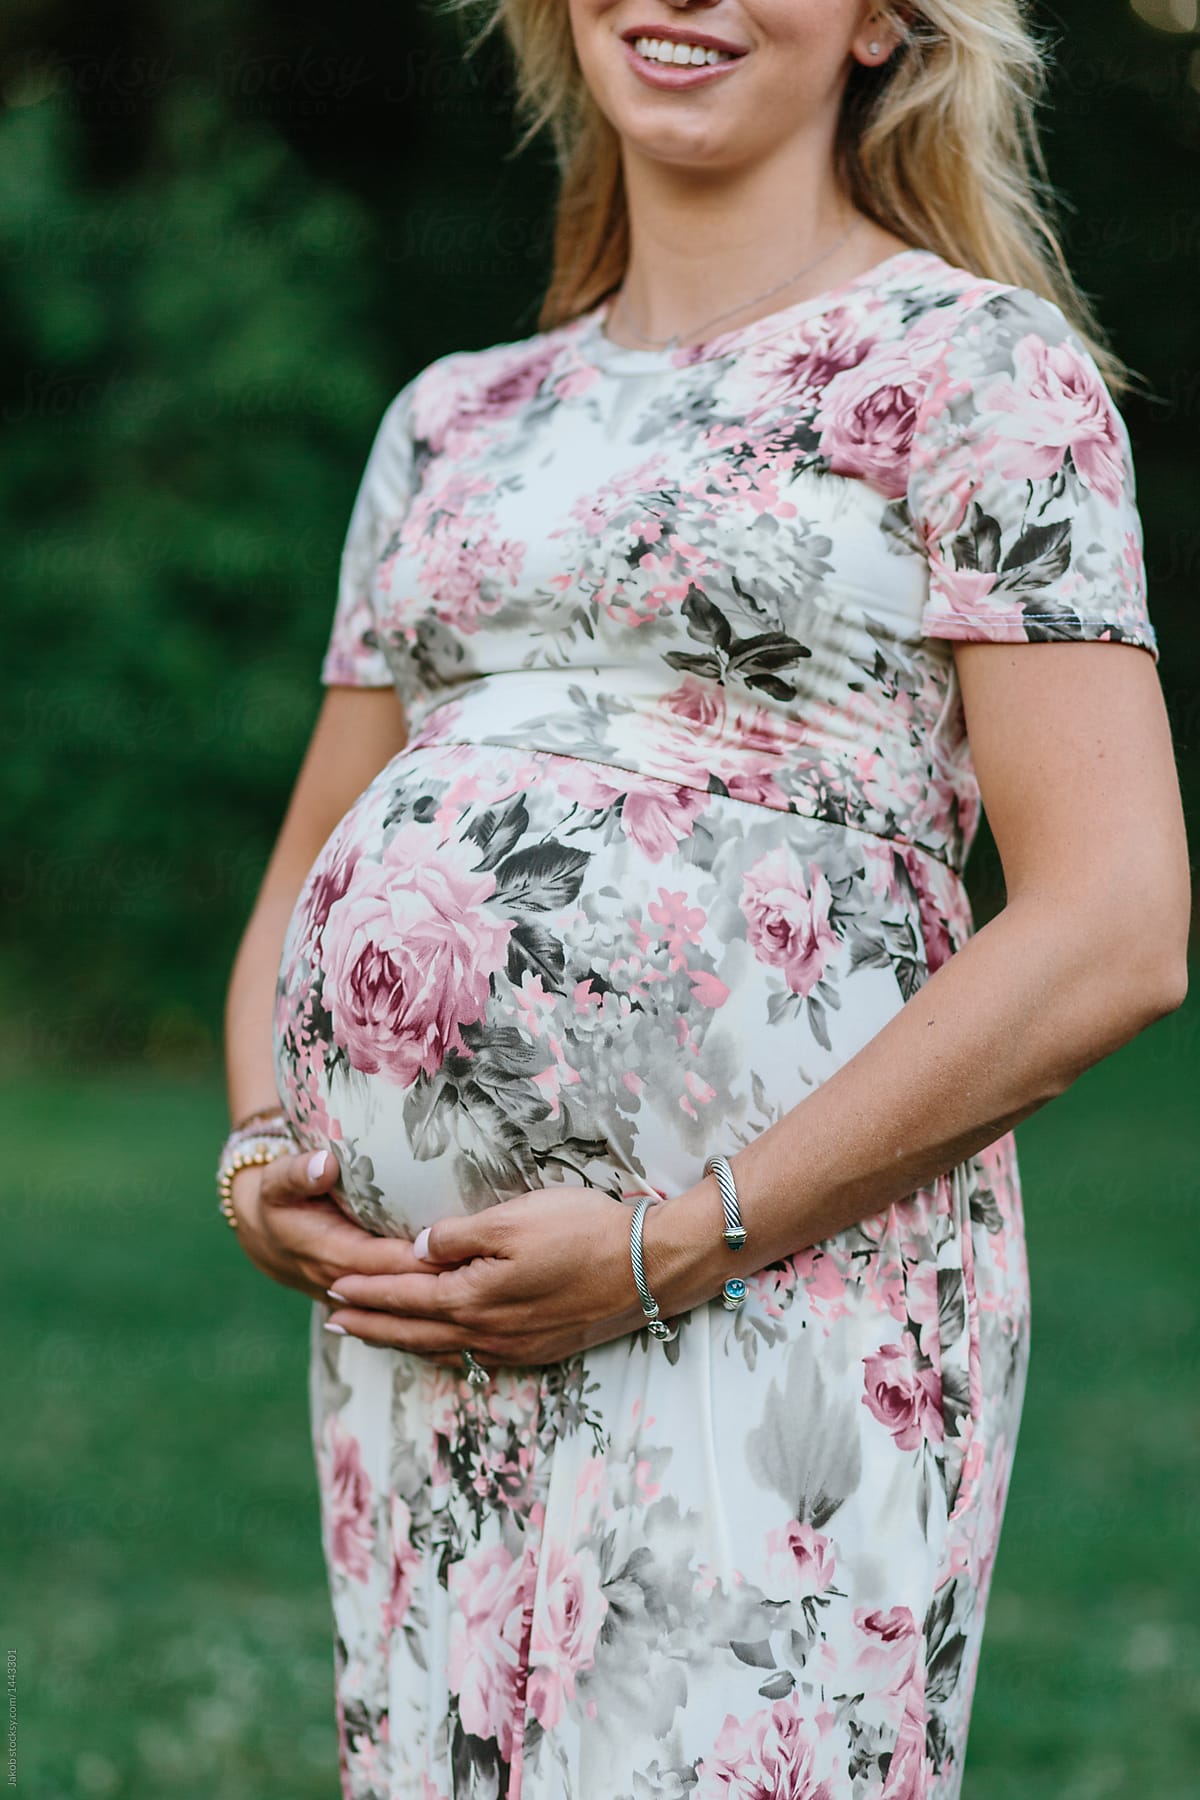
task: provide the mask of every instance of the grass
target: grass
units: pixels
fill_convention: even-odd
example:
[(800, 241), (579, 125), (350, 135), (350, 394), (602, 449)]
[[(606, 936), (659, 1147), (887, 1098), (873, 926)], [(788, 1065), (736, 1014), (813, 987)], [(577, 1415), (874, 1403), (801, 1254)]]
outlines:
[[(1, 1103), (8, 1163), (2, 1336), (8, 1405), (1, 1515), (6, 1644), (17, 1651), (18, 1792), (53, 1800), (328, 1800), (336, 1793), (329, 1625), (305, 1412), (306, 1304), (250, 1271), (215, 1214), (210, 1171), (224, 1116), (216, 1087), (114, 1075), (66, 1083), (30, 1078), (10, 1083)], [(1195, 1530), (1199, 1471), (1194, 1093), (1200, 1066), (1200, 1006), (1193, 1003), (1090, 1072), (1019, 1131), (1034, 1291), (1033, 1363), (976, 1695), (963, 1800), (1141, 1800), (1146, 1793), (1181, 1794), (1200, 1759), (1200, 1534)]]

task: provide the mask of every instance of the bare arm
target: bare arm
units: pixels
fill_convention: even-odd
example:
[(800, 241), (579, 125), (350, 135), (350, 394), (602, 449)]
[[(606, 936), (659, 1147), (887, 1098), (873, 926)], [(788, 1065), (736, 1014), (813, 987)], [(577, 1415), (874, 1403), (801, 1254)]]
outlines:
[[(1021, 647), (972, 641), (954, 647), (974, 764), (1006, 880), (1007, 904), (928, 980), (882, 1031), (819, 1088), (732, 1159), (760, 1266), (873, 1215), (988, 1145), (1158, 1018), (1180, 1006), (1186, 994), (1190, 880), (1183, 814), (1166, 711), (1154, 659), (1137, 646), (1055, 643)], [(653, 1208), (646, 1235), (665, 1294), (699, 1280), (709, 1294), (736, 1268), (729, 1252), (697, 1264), (698, 1242), (719, 1243), (719, 1204), (712, 1178), (690, 1195), (692, 1226), (685, 1206)]]
[[(757, 1269), (887, 1209), (990, 1143), (1185, 998), (1190, 884), (1182, 811), (1166, 714), (1153, 658), (1135, 645), (1056, 643), (1020, 647), (972, 641), (955, 649), (977, 776), (1005, 871), (1007, 905), (933, 975), (869, 1043), (783, 1118), (731, 1157)], [(440, 1272), (350, 1275), (336, 1284), (346, 1303), (331, 1322), (365, 1339), (452, 1358), (465, 1342), (487, 1362), (545, 1363), (641, 1326), (630, 1279), (627, 1208), (593, 1190), (551, 1188), (469, 1216), (439, 1221), (421, 1244)], [(644, 1238), (648, 1279), (666, 1317), (714, 1298), (727, 1276), (746, 1273), (721, 1241), (722, 1213), (712, 1177), (649, 1209)]]
[(278, 1105), (272, 1054), (271, 1031), (276, 978), (288, 920), (308, 872), (327, 837), (355, 799), (406, 741), (404, 712), (392, 689), (331, 687), (327, 690), (272, 854), (233, 965), (225, 1007), (226, 1071), (230, 1116), (235, 1122), (255, 1110)]

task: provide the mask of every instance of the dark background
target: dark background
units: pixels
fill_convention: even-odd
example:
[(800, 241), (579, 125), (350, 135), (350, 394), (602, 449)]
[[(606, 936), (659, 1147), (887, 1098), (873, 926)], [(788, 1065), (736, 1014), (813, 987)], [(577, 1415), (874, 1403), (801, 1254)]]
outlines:
[[(498, 43), (466, 61), (459, 27), (424, 6), (302, 0), (9, 0), (0, 19), (0, 525), (5, 541), (0, 1096), (4, 1166), (0, 1320), (0, 1596), (17, 1792), (54, 1800), (331, 1800), (336, 1789), (330, 1634), (305, 1412), (306, 1304), (253, 1272), (216, 1218), (211, 1173), (225, 1127), (218, 1040), (225, 979), (316, 710), (342, 537), (372, 434), (390, 397), (436, 355), (531, 334), (548, 266), (552, 165), (544, 147), (514, 159), (509, 77)], [(1196, 1127), (1200, 1003), (1195, 999), (1079, 1080), (1018, 1130), (1034, 1295), (1033, 1362), (975, 1701), (964, 1800), (1132, 1800), (1184, 1794), (1200, 1759), (1200, 1589)], [(1198, 791), (1200, 40), (1184, 1), (1068, 0), (1035, 11), (1057, 54), (1044, 130), (1073, 268), (1147, 390), (1122, 402), (1134, 442), (1161, 674), (1192, 822)], [(985, 834), (967, 872), (978, 921), (1003, 903), (1001, 877)]]
[[(316, 672), (331, 618), (338, 551), (371, 436), (388, 398), (435, 355), (530, 334), (547, 274), (553, 175), (548, 145), (514, 158), (511, 84), (498, 36), (468, 61), (461, 25), (426, 6), (236, 0), (108, 4), (23, 0), (0, 22), (0, 414), (6, 431), (0, 482), (9, 655), (2, 719), (5, 774), (1, 1057), (26, 1062), (143, 1058), (199, 1070), (215, 1064), (223, 983), (319, 701)], [(1199, 533), (1197, 518), (1200, 249), (1200, 39), (1150, 28), (1118, 0), (1074, 0), (1036, 15), (1058, 51), (1045, 128), (1052, 178), (1064, 196), (1068, 257), (1121, 352), (1150, 390), (1123, 403), (1135, 446), (1161, 672), (1191, 803), (1196, 799)], [(1003, 897), (987, 839), (973, 858), (969, 880), (981, 922)]]

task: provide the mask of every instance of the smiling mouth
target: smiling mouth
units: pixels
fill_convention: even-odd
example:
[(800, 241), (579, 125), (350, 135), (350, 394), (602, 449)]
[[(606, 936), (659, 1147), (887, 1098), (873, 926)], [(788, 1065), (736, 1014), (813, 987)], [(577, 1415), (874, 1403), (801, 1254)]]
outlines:
[(650, 63), (678, 67), (689, 66), (696, 67), (738, 60), (735, 53), (698, 44), (641, 36), (628, 40), (637, 55)]

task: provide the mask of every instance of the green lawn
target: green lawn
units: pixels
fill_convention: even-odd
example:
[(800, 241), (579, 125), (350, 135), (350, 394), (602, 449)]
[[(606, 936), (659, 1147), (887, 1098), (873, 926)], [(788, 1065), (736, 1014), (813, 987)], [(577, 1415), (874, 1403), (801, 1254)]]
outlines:
[[(3, 1495), (5, 1646), (17, 1650), (18, 1791), (43, 1800), (334, 1800), (330, 1638), (304, 1407), (306, 1303), (254, 1275), (215, 1214), (210, 1171), (224, 1116), (218, 1089), (115, 1076), (71, 1083), (11, 1082), (2, 1102), (8, 1165), (2, 1329), (7, 1391)], [(1198, 1319), (1195, 1094), (1200, 1067), (1200, 1004), (1190, 1002), (1025, 1124), (1019, 1133), (1034, 1285), (1034, 1359), (977, 1691), (964, 1800), (1126, 1800), (1183, 1795), (1200, 1763)]]

